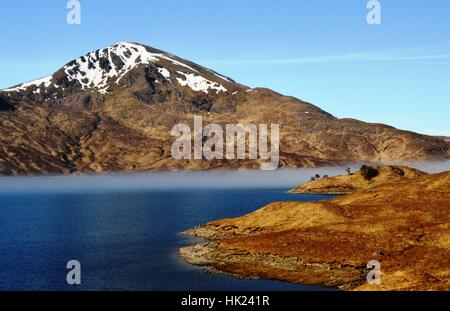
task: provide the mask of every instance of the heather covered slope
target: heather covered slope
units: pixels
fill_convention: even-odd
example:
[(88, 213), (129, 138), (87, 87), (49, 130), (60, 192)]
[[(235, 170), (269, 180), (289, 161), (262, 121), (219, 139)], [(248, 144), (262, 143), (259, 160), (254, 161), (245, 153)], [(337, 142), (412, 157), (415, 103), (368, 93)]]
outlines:
[(426, 175), (426, 173), (419, 170), (403, 166), (392, 166), (385, 165), (373, 167), (364, 165), (358, 172), (351, 173), (344, 175), (329, 177), (323, 177), (300, 185), (291, 190), (290, 193), (309, 194), (345, 194), (352, 193), (358, 190), (372, 187), (383, 183), (401, 181), (407, 179), (411, 179)]
[[(180, 253), (188, 262), (199, 265), (212, 266), (216, 269), (241, 276), (284, 280), (304, 284), (318, 284), (350, 290), (450, 290), (450, 173), (446, 172), (390, 183), (383, 184), (332, 200), (313, 203), (289, 202), (273, 203), (257, 211), (239, 218), (219, 220), (189, 231), (186, 234), (214, 240), (210, 243), (181, 249)], [(381, 262), (382, 278), (381, 285), (366, 285), (366, 265), (371, 259)]]
[(247, 160), (179, 161), (171, 158), (171, 145), (176, 138), (169, 134), (173, 126), (180, 123), (193, 124), (193, 115), (202, 115), (205, 123), (280, 124), (280, 158), (282, 167), (313, 167), (353, 161), (427, 160), (448, 159), (450, 155), (450, 143), (439, 138), (403, 131), (382, 124), (370, 124), (350, 119), (339, 119), (315, 106), (292, 97), (287, 97), (267, 89), (251, 89), (211, 70), (163, 51), (135, 43), (123, 42), (89, 53), (70, 62), (50, 76), (0, 91), (0, 174), (24, 174), (164, 170), (227, 168), (259, 168), (259, 162)]

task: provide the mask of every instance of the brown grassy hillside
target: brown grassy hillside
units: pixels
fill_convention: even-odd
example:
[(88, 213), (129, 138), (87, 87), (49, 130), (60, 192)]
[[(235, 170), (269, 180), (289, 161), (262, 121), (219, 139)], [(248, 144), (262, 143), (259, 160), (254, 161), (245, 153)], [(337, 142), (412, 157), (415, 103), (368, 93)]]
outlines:
[[(255, 212), (236, 219), (218, 220), (187, 232), (213, 241), (209, 243), (181, 249), (180, 253), (189, 263), (211, 266), (219, 270), (244, 276), (283, 280), (303, 284), (317, 284), (350, 290), (450, 290), (450, 172), (383, 184), (332, 200), (312, 203), (291, 202), (273, 203)], [(372, 260), (378, 260), (382, 266), (382, 285), (366, 285), (366, 264)]]
[(307, 194), (345, 194), (352, 193), (356, 191), (389, 182), (395, 182), (419, 177), (428, 174), (419, 170), (404, 166), (391, 166), (384, 165), (375, 167), (367, 166), (362, 166), (358, 172), (338, 176), (321, 178), (300, 185), (291, 190), (292, 193)]

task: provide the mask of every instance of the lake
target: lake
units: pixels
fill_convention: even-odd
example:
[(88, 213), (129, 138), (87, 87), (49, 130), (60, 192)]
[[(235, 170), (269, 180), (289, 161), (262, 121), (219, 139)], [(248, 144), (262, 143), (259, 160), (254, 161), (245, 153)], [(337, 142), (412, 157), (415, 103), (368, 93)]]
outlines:
[[(1, 177), (0, 184), (0, 290), (245, 290), (317, 290), (321, 288), (310, 286), (303, 286), (270, 280), (240, 280), (224, 275), (206, 273), (204, 268), (187, 265), (177, 254), (177, 248), (196, 243), (193, 239), (180, 235), (182, 231), (218, 218), (239, 216), (255, 210), (273, 201), (308, 201), (332, 198), (328, 196), (311, 196), (286, 193), (289, 187), (282, 188), (265, 186), (253, 189), (240, 184), (235, 190), (230, 184), (221, 188), (220, 183), (215, 187), (209, 187), (185, 176), (171, 175), (167, 180), (183, 178), (186, 187), (172, 187), (163, 182), (164, 178), (154, 177), (148, 188), (144, 177), (137, 185), (133, 186), (122, 177), (107, 176), (108, 182), (96, 178), (84, 182), (82, 177), (67, 179), (58, 177), (37, 179), (24, 178), (14, 179)], [(73, 259), (81, 262), (82, 284), (78, 286), (69, 286), (66, 282), (66, 263)], [(285, 180), (284, 187), (293, 180)], [(133, 180), (140, 178), (127, 176)]]

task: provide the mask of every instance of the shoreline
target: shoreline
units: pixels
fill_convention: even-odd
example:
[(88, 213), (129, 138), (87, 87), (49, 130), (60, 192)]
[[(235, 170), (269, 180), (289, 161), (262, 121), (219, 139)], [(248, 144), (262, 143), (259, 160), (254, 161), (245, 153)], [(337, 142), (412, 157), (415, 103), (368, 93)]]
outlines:
[[(182, 234), (204, 238), (209, 242), (181, 248), (178, 253), (190, 264), (211, 267), (222, 272), (246, 277), (285, 281), (303, 285), (315, 285), (346, 290), (365, 291), (418, 290), (450, 290), (450, 221), (448, 211), (450, 204), (450, 172), (422, 176), (415, 179), (388, 183), (325, 201), (307, 202), (275, 202), (242, 217), (214, 221), (187, 231)], [(367, 284), (367, 275), (371, 271), (365, 267), (374, 259), (382, 266), (382, 283), (378, 285)]]
[[(261, 254), (255, 255), (248, 253), (222, 249), (212, 242), (179, 248), (178, 254), (189, 264), (205, 268), (208, 273), (224, 274), (238, 279), (259, 280), (269, 280), (287, 282), (301, 286), (316, 286), (332, 290), (348, 290), (364, 283), (365, 277), (365, 267), (346, 267), (343, 269), (342, 265), (322, 264), (311, 264), (302, 262), (299, 258), (293, 257), (283, 257), (270, 254)], [(292, 273), (280, 277), (279, 273), (280, 267)], [(343, 282), (338, 280), (344, 277), (347, 281)], [(321, 278), (314, 278), (319, 273)]]

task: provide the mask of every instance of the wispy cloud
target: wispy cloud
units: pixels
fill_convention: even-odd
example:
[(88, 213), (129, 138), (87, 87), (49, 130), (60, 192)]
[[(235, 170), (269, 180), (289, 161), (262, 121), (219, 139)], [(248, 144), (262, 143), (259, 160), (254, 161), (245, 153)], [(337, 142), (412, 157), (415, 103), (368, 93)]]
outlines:
[(450, 54), (438, 54), (436, 55), (416, 56), (410, 57), (405, 57), (404, 60), (433, 60), (446, 59), (450, 59)]
[(235, 60), (208, 60), (201, 62), (205, 64), (228, 65), (269, 65), (274, 64), (278, 65), (287, 64), (315, 64), (328, 63), (351, 62), (375, 62), (379, 61), (400, 62), (412, 62), (429, 63), (425, 61), (438, 60), (449, 60), (450, 64), (450, 54), (415, 55), (411, 56), (404, 56), (393, 53), (392, 54), (384, 52), (360, 52), (358, 53), (351, 53), (334, 55), (314, 56), (310, 57), (288, 58), (261, 59)]

